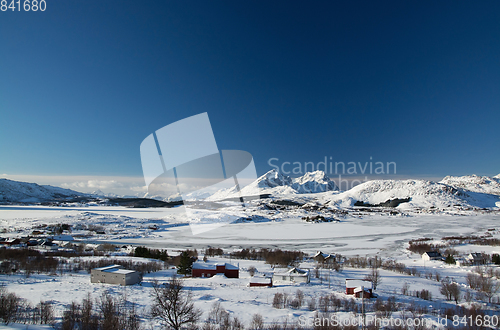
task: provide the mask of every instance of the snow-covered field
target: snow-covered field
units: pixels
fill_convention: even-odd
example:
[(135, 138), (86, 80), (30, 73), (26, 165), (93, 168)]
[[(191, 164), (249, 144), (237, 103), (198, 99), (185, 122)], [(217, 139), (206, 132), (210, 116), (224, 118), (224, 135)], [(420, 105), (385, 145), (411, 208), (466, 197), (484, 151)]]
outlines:
[[(434, 214), (399, 213), (395, 215), (390, 215), (384, 212), (379, 213), (354, 211), (334, 222), (313, 223), (302, 220), (303, 215), (312, 214), (301, 209), (281, 211), (253, 209), (253, 213), (259, 216), (252, 219), (230, 224), (196, 235), (192, 235), (183, 207), (167, 209), (134, 209), (122, 207), (104, 207), (100, 206), (78, 207), (0, 206), (0, 230), (4, 231), (4, 236), (15, 237), (31, 234), (34, 229), (39, 229), (44, 225), (69, 224), (73, 226), (72, 235), (77, 239), (87, 242), (111, 242), (122, 244), (144, 245), (157, 248), (202, 248), (208, 246), (228, 248), (256, 247), (260, 246), (296, 249), (311, 253), (321, 249), (347, 255), (379, 253), (384, 256), (391, 256), (409, 240), (422, 237), (439, 238), (445, 236), (483, 233), (486, 229), (498, 226), (500, 213), (465, 212), (452, 214)], [(230, 208), (214, 211), (202, 210), (214, 216), (231, 216), (234, 220), (246, 215), (233, 212)], [(98, 234), (87, 229), (91, 226), (97, 226), (104, 230), (105, 234)]]
[[(93, 243), (103, 241), (123, 245), (132, 244), (167, 249), (171, 251), (187, 248), (196, 248), (200, 251), (207, 246), (220, 247), (227, 251), (242, 248), (275, 247), (283, 249), (299, 249), (311, 255), (318, 250), (328, 253), (339, 253), (346, 256), (363, 255), (377, 255), (385, 259), (390, 258), (425, 272), (439, 272), (442, 277), (449, 276), (465, 288), (465, 277), (471, 268), (446, 265), (442, 262), (434, 261), (424, 263), (419, 255), (410, 253), (406, 248), (408, 240), (424, 237), (439, 239), (444, 236), (476, 234), (481, 236), (489, 229), (496, 228), (495, 235), (499, 236), (500, 215), (496, 213), (467, 212), (454, 214), (431, 214), (401, 213), (390, 215), (384, 212), (370, 212), (354, 211), (334, 222), (309, 223), (301, 219), (305, 212), (299, 209), (278, 212), (259, 209), (256, 205), (254, 211), (261, 217), (254, 221), (233, 223), (198, 235), (193, 235), (182, 207), (167, 209), (136, 209), (98, 206), (78, 207), (4, 206), (0, 208), (0, 227), (9, 238), (23, 236), (44, 225), (69, 223), (74, 228), (72, 234), (79, 240)], [(298, 288), (303, 291), (307, 300), (332, 293), (344, 298), (345, 278), (363, 278), (370, 270), (345, 268), (342, 272), (323, 270), (322, 280), (313, 277), (311, 284), (298, 285), (278, 283), (272, 288), (248, 288), (250, 276), (246, 270), (251, 266), (255, 266), (260, 274), (272, 274), (271, 266), (261, 261), (232, 260), (241, 267), (240, 279), (228, 279), (220, 275), (209, 279), (185, 279), (185, 286), (193, 292), (197, 306), (205, 312), (204, 319), (212, 304), (218, 301), (231, 315), (236, 316), (247, 325), (255, 313), (261, 314), (266, 322), (289, 320), (296, 323), (300, 317), (312, 318), (314, 314), (306, 305), (298, 309), (278, 309), (271, 307), (275, 292), (283, 292), (293, 296)], [(0, 281), (11, 291), (35, 304), (42, 300), (54, 301), (59, 316), (65, 305), (73, 301), (80, 301), (89, 293), (97, 299), (104, 291), (114, 294), (123, 294), (131, 301), (137, 303), (142, 314), (148, 310), (151, 302), (152, 280), (157, 279), (163, 281), (168, 279), (176, 270), (165, 270), (145, 275), (143, 284), (125, 287), (102, 284), (90, 284), (90, 275), (83, 271), (75, 274), (55, 275), (35, 274), (26, 279), (23, 275), (0, 275)], [(439, 291), (440, 284), (434, 280), (381, 270), (382, 282), (375, 292), (384, 299), (394, 294), (401, 303), (415, 300), (431, 309), (441, 309), (453, 303), (444, 301)], [(408, 283), (411, 290), (426, 288), (435, 297), (434, 302), (400, 295), (403, 283)], [(500, 253), (500, 247), (474, 246), (465, 245), (457, 247), (462, 253), (475, 252)], [(91, 225), (100, 226), (105, 229), (105, 234), (90, 233), (86, 228)], [(315, 268), (315, 263), (308, 261), (300, 265), (306, 268)], [(213, 258), (211, 260), (226, 262), (230, 260)], [(349, 317), (340, 313), (339, 317)]]
[[(362, 278), (370, 272), (366, 269), (345, 268), (342, 272), (322, 270), (319, 279), (312, 276), (310, 284), (274, 283), (274, 288), (247, 287), (251, 277), (246, 270), (253, 265), (259, 270), (255, 276), (272, 273), (271, 267), (261, 261), (231, 260), (240, 266), (240, 279), (229, 279), (219, 275), (209, 278), (188, 278), (184, 280), (185, 287), (192, 292), (196, 306), (204, 311), (202, 319), (206, 319), (210, 309), (215, 302), (219, 302), (233, 317), (237, 316), (244, 324), (249, 325), (254, 314), (261, 314), (267, 324), (274, 322), (299, 322), (300, 318), (310, 320), (314, 318), (315, 311), (309, 310), (307, 304), (313, 297), (318, 304), (319, 297), (333, 294), (339, 298), (351, 299), (345, 293), (345, 278)], [(154, 280), (166, 281), (174, 274), (176, 270), (165, 270), (151, 274), (147, 274), (141, 284), (126, 287), (104, 284), (90, 284), (90, 275), (84, 272), (68, 275), (36, 275), (26, 278), (22, 275), (0, 276), (0, 281), (11, 291), (35, 304), (41, 300), (52, 301), (56, 308), (56, 315), (60, 315), (65, 306), (73, 301), (80, 301), (90, 293), (93, 298), (98, 299), (105, 291), (115, 296), (122, 295), (137, 304), (139, 315), (146, 315), (152, 300), (152, 284)], [(432, 315), (431, 311), (443, 310), (454, 306), (454, 302), (447, 302), (439, 292), (440, 284), (434, 280), (420, 277), (404, 276), (398, 273), (381, 270), (382, 280), (375, 293), (384, 300), (394, 295), (399, 303), (409, 303), (413, 302), (428, 309), (430, 314), (425, 316), (435, 321), (437, 317)], [(414, 255), (400, 260), (417, 269), (435, 273), (439, 272), (443, 278), (447, 276), (453, 279), (466, 289), (465, 275), (471, 270), (448, 265), (436, 261), (428, 262), (424, 265), (419, 256)], [(294, 297), (299, 288), (305, 295), (305, 305), (297, 309), (286, 308), (278, 309), (272, 306), (274, 294), (278, 292)], [(406, 282), (411, 290), (428, 289), (434, 298), (430, 301), (401, 295), (401, 289)], [(142, 320), (144, 325), (153, 326), (158, 324), (146, 318)], [(338, 317), (347, 319), (353, 317), (352, 313), (340, 313)], [(314, 262), (303, 262), (300, 267), (313, 268)], [(230, 260), (219, 258), (210, 258), (211, 261), (227, 262)]]

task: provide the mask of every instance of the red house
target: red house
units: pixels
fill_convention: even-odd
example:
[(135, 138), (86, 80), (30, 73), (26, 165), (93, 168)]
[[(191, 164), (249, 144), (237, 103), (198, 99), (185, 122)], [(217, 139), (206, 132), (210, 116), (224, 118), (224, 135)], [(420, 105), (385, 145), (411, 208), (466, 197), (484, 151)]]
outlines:
[(211, 277), (217, 274), (224, 274), (228, 278), (239, 278), (239, 267), (226, 263), (221, 264), (217, 263), (203, 262), (195, 262), (192, 266), (192, 277)]
[(268, 277), (252, 277), (249, 284), (250, 287), (272, 287), (273, 285), (272, 278)]
[(353, 295), (357, 298), (359, 298), (363, 297), (367, 299), (374, 297), (372, 291), (373, 285), (372, 281), (367, 280), (351, 279), (346, 279), (346, 294), (349, 295)]

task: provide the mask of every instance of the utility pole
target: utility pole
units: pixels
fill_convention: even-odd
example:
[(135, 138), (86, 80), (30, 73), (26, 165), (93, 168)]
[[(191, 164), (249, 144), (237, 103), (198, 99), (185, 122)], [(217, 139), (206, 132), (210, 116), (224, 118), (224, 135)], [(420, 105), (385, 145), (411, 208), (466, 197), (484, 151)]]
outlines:
[(362, 316), (363, 320), (362, 329), (364, 330), (365, 328), (365, 324), (366, 320), (365, 315), (364, 296), (364, 286), (361, 286), (362, 303)]

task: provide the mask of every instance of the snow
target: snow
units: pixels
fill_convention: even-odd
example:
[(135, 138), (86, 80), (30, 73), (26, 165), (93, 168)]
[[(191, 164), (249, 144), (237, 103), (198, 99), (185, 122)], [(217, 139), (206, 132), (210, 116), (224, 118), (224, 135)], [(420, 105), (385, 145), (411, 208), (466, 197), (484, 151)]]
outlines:
[(463, 190), (446, 184), (423, 180), (374, 180), (360, 184), (345, 192), (328, 196), (323, 200), (329, 200), (342, 207), (350, 207), (357, 201), (366, 202), (372, 204), (378, 204), (393, 199), (397, 199), (410, 198), (410, 202), (401, 204), (397, 207), (401, 209), (422, 208), (428, 208), (432, 207), (445, 208), (456, 206), (461, 206), (482, 208), (487, 207), (491, 208), (496, 207), (496, 203), (500, 200), (500, 196)]
[(357, 279), (346, 279), (345, 284), (346, 282), (346, 288), (351, 288), (364, 287), (365, 289), (369, 288), (371, 289), (373, 285), (374, 284), (370, 281)]
[(72, 190), (46, 185), (40, 185), (33, 183), (20, 182), (6, 179), (0, 179), (0, 202), (33, 203), (50, 200), (87, 195)]
[[(52, 225), (69, 224), (72, 232), (64, 233), (58, 239), (73, 237), (72, 243), (81, 243), (93, 248), (104, 242), (119, 245), (139, 245), (168, 250), (171, 256), (186, 248), (202, 250), (208, 246), (224, 248), (225, 252), (245, 248), (276, 248), (302, 251), (312, 257), (318, 252), (347, 256), (376, 255), (383, 259), (391, 259), (426, 274), (439, 272), (442, 278), (451, 277), (465, 290), (467, 274), (474, 268), (445, 264), (440, 261), (423, 261), (420, 255), (411, 253), (406, 249), (410, 240), (425, 237), (431, 238), (438, 244), (444, 236), (470, 235), (500, 237), (499, 195), (495, 193), (497, 178), (471, 176), (465, 177), (446, 177), (440, 182), (420, 180), (379, 180), (366, 182), (346, 192), (333, 190), (317, 193), (299, 193), (294, 183), (306, 186), (311, 182), (328, 183), (322, 173), (314, 172), (298, 180), (284, 177), (277, 173), (268, 173), (257, 181), (247, 191), (250, 196), (259, 191), (272, 192), (271, 198), (249, 202), (242, 208), (231, 202), (221, 202), (217, 209), (196, 209), (187, 216), (184, 207), (136, 209), (123, 207), (89, 206), (50, 207), (42, 206), (0, 206), (0, 228), (3, 237), (11, 238), (32, 235), (34, 230), (43, 231)], [(286, 293), (293, 296), (299, 288), (308, 299), (330, 294), (345, 298), (346, 279), (363, 280), (372, 270), (346, 268), (341, 272), (321, 270), (321, 280), (312, 275), (310, 284), (279, 283), (271, 288), (249, 288), (248, 283), (288, 270), (272, 269), (270, 265), (258, 260), (236, 260), (226, 257), (210, 258), (208, 263), (199, 262), (194, 265), (239, 264), (240, 279), (227, 279), (222, 274), (209, 278), (185, 278), (185, 285), (193, 294), (196, 306), (203, 310), (205, 319), (213, 303), (218, 302), (233, 316), (237, 316), (247, 327), (254, 314), (258, 313), (264, 316), (266, 324), (287, 319), (296, 321), (300, 317), (312, 318), (315, 312), (304, 306), (298, 309), (272, 309), (272, 301), (275, 293)], [(169, 269), (145, 275), (142, 284), (124, 287), (107, 284), (91, 284), (88, 272), (65, 274), (0, 275), (0, 284), (5, 284), (8, 290), (36, 304), (41, 300), (53, 300), (58, 318), (65, 306), (73, 301), (80, 301), (89, 293), (96, 299), (106, 292), (114, 295), (125, 294), (129, 300), (138, 304), (139, 310), (146, 312), (150, 305), (153, 281), (165, 282), (176, 271)], [(393, 295), (402, 303), (415, 302), (432, 310), (449, 308), (455, 304), (445, 301), (439, 290), (441, 284), (434, 279), (410, 276), (380, 269), (382, 281), (374, 292), (384, 300)], [(212, 218), (214, 222), (234, 222), (193, 236), (188, 224)], [(370, 208), (353, 206), (356, 201), (375, 204), (397, 198), (410, 198), (409, 202), (400, 204), (397, 208)], [(473, 252), (500, 253), (500, 246), (453, 245), (463, 256)], [(406, 282), (412, 290), (429, 290), (433, 296), (433, 301), (404, 296), (399, 292)], [(339, 221), (314, 223), (303, 221), (303, 216), (335, 217)], [(313, 269), (317, 265), (311, 260), (305, 260), (296, 266), (303, 269)], [(249, 276), (248, 269), (252, 266), (258, 268), (255, 277)], [(289, 205), (274, 204), (283, 200), (294, 202)], [(348, 318), (350, 313), (339, 312), (339, 318)], [(144, 319), (145, 326), (158, 324)], [(482, 304), (487, 310), (495, 307)], [(124, 256), (115, 258), (141, 259)], [(47, 329), (35, 325), (34, 329)], [(430, 314), (425, 317), (436, 318)]]
[(493, 178), (485, 176), (469, 175), (471, 176), (463, 176), (459, 177), (451, 176), (447, 176), (439, 182), (459, 189), (473, 192), (480, 193), (496, 195), (500, 195), (500, 178), (494, 177)]
[(218, 191), (206, 199), (213, 201), (228, 198), (233, 198), (241, 196), (257, 196), (263, 194), (268, 194), (276, 196), (302, 194), (306, 194), (330, 191), (338, 190), (336, 184), (322, 171), (309, 172), (302, 176), (294, 179), (280, 173), (276, 170), (271, 170), (260, 177), (255, 181), (242, 188), (239, 193), (235, 187)]

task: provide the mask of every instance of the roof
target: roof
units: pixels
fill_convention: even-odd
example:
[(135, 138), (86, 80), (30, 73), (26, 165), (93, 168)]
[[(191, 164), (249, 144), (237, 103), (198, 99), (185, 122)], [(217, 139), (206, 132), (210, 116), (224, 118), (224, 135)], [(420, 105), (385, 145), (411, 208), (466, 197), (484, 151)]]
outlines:
[(372, 289), (372, 281), (367, 280), (353, 279), (346, 279), (346, 288), (357, 288), (364, 287), (370, 289)]
[[(362, 287), (357, 287), (354, 289), (354, 293), (357, 293), (362, 291)], [(369, 288), (366, 288), (365, 286), (364, 290), (365, 292), (369, 292)]]
[(477, 259), (482, 259), (483, 257), (482, 253), (474, 252), (475, 253), (471, 253), (468, 255), (472, 258)]
[(423, 253), (426, 254), (430, 257), (442, 257), (442, 256), (439, 252), (435, 251), (430, 251)]
[(272, 279), (273, 278), (265, 277), (253, 277), (250, 279), (250, 283), (254, 283), (267, 284), (271, 283)]
[(95, 268), (95, 270), (98, 270), (103, 272), (119, 274), (129, 274), (137, 272), (135, 270), (131, 270), (123, 269), (124, 268), (120, 265), (111, 265), (105, 267)]
[(330, 258), (335, 257), (335, 254), (327, 254), (320, 251), (318, 251), (314, 256), (313, 258), (315, 258), (319, 256), (322, 256), (324, 258)]
[(309, 272), (309, 270), (307, 270), (296, 268), (292, 268), (288, 270), (289, 271), (278, 273), (273, 274), (275, 275), (288, 276), (308, 276)]
[(120, 274), (129, 274), (137, 272), (133, 270), (120, 269), (114, 268), (112, 269), (105, 270), (103, 271), (113, 273)]
[(217, 263), (207, 262), (203, 262), (199, 261), (201, 262), (194, 262), (192, 265), (192, 269), (199, 269), (212, 270), (216, 270), (217, 265), (218, 267), (223, 266), (228, 270), (238, 270), (239, 268), (240, 267), (227, 263)]
[(101, 267), (99, 268), (95, 268), (95, 270), (106, 271), (106, 270), (115, 269), (119, 269), (123, 267), (120, 265), (111, 265), (109, 266)]

